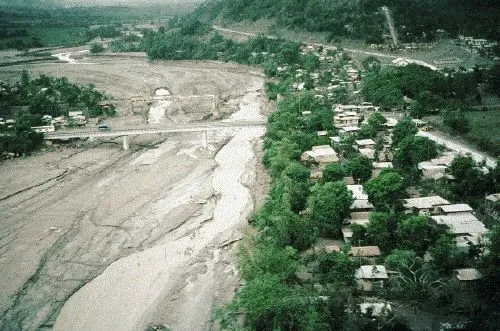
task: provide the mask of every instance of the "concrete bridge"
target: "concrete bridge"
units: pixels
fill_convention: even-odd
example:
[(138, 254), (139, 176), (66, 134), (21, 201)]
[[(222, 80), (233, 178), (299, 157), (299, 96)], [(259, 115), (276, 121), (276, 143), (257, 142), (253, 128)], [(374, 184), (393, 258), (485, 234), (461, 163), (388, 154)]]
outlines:
[(128, 151), (129, 147), (128, 136), (140, 135), (144, 134), (167, 133), (194, 132), (202, 132), (202, 144), (206, 149), (207, 143), (207, 131), (214, 131), (224, 129), (239, 129), (247, 127), (261, 127), (266, 125), (267, 121), (264, 120), (260, 121), (216, 122), (190, 123), (186, 123), (174, 125), (156, 126), (149, 126), (130, 128), (117, 128), (107, 131), (100, 130), (96, 128), (75, 129), (63, 132), (53, 132), (44, 134), (44, 140), (59, 140), (82, 139), (88, 138), (90, 140), (97, 138), (104, 138), (123, 137), (123, 148)]

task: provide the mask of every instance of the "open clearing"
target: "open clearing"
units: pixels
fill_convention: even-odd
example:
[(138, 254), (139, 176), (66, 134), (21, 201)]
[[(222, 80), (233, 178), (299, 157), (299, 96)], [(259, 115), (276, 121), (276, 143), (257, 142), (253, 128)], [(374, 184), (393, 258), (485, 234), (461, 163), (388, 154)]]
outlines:
[[(260, 139), (265, 128), (246, 128), (229, 134), (223, 130), (208, 134), (208, 148), (203, 148), (199, 132), (170, 135), (143, 135), (131, 139), (131, 150), (125, 152), (116, 141), (100, 141), (54, 146), (50, 150), (28, 158), (9, 160), (0, 164), (0, 279), (0, 330), (54, 329), (59, 330), (138, 330), (152, 324), (165, 324), (176, 330), (193, 330), (208, 329), (212, 307), (231, 298), (239, 281), (235, 260), (236, 242), (243, 234), (249, 214), (263, 198), (267, 187), (267, 178), (259, 162)], [(200, 62), (151, 62), (139, 57), (92, 57), (73, 64), (41, 64), (0, 68), (0, 80), (16, 80), (24, 67), (34, 76), (42, 74), (68, 78), (71, 82), (93, 85), (117, 99), (119, 116), (109, 121), (111, 127), (146, 125), (150, 104), (135, 106), (128, 100), (132, 97), (151, 98), (157, 88), (166, 88), (174, 95), (216, 95), (218, 100), (216, 112), (202, 103), (184, 104), (174, 109), (165, 108), (165, 122), (176, 123), (207, 116), (237, 121), (262, 119), (266, 105), (260, 93), (264, 83), (261, 74), (248, 67), (228, 64)]]

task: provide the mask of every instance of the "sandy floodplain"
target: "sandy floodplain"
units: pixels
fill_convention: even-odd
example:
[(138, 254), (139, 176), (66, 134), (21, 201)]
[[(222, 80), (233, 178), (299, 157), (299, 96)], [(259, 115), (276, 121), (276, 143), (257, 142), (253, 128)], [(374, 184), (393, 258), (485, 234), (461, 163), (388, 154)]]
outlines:
[[(209, 330), (212, 308), (231, 298), (239, 282), (235, 259), (237, 241), (244, 233), (250, 213), (264, 197), (268, 180), (260, 164), (260, 140), (265, 131), (262, 127), (214, 131), (209, 132), (207, 149), (203, 147), (200, 133), (140, 136), (131, 138), (131, 151), (120, 150), (119, 140), (101, 141), (55, 146), (34, 156), (0, 163), (0, 280), (0, 330), (143, 330), (150, 325), (166, 325), (175, 330)], [(219, 96), (221, 106), (231, 104), (235, 112), (226, 121), (256, 120), (264, 118), (263, 78), (252, 69), (228, 64), (208, 63), (149, 63), (144, 59), (92, 59), (98, 65), (86, 65), (80, 63), (33, 65), (27, 67), (30, 72), (66, 76), (71, 81), (93, 84), (117, 98), (153, 95), (155, 88), (166, 87), (174, 94), (213, 94)], [(130, 113), (124, 107), (113, 125), (140, 122), (146, 125), (148, 117)], [(0, 78), (12, 80), (22, 67), (0, 67)], [(153, 119), (159, 120), (161, 111)]]

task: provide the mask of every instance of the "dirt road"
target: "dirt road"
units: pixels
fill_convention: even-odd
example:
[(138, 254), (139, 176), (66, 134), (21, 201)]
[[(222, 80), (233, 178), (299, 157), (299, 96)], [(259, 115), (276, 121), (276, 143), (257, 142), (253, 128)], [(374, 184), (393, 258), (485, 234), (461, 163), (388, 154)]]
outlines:
[[(241, 236), (248, 216), (259, 197), (254, 195), (255, 168), (259, 165), (253, 151), (263, 129), (241, 129), (232, 139), (216, 131), (208, 135), (209, 149), (202, 148), (200, 133), (185, 133), (172, 136), (156, 135), (135, 137), (130, 151), (122, 151), (114, 141), (93, 143), (94, 148), (55, 147), (54, 151), (23, 159), (12, 160), (0, 164), (0, 280), (0, 330), (33, 330), (42, 328), (98, 330), (109, 329), (131, 330), (142, 329), (150, 323), (167, 324), (177, 330), (207, 329), (213, 303), (221, 303), (231, 297), (238, 282), (235, 264), (235, 245), (224, 244)], [(151, 95), (157, 87), (167, 86), (174, 94), (218, 94), (227, 105), (220, 105), (260, 119), (262, 78), (239, 66), (211, 63), (148, 63), (142, 59), (128, 59), (121, 63), (115, 60), (94, 66), (46, 65), (28, 67), (34, 72), (47, 73), (68, 77), (70, 81), (92, 83), (115, 96)], [(126, 109), (120, 109), (121, 114), (116, 123), (146, 123), (147, 116), (132, 114)], [(11, 80), (22, 68), (0, 68), (0, 77)], [(151, 149), (143, 149), (140, 145), (157, 146)], [(242, 120), (238, 114), (233, 120)], [(188, 108), (181, 116), (185, 119)]]

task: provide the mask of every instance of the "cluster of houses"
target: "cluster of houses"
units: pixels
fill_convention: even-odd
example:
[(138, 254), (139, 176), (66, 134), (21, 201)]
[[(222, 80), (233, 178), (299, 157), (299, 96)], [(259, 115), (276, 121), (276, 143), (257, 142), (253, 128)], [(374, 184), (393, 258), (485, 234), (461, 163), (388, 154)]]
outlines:
[(0, 118), (0, 126), (3, 127), (10, 128), (8, 129), (13, 128), (16, 122), (14, 119), (8, 119)]
[(495, 52), (495, 48), (498, 46), (498, 42), (492, 42), (481, 38), (477, 39), (469, 36), (459, 35), (455, 43), (461, 46), (472, 52), (481, 54), (489, 57), (493, 56)]
[[(463, 252), (468, 252), (471, 248), (483, 245), (487, 229), (481, 221), (476, 217), (472, 208), (468, 205), (463, 203), (453, 204), (440, 196), (429, 196), (404, 199), (403, 205), (407, 213), (427, 216), (431, 225), (435, 227), (444, 227), (453, 237), (458, 249)], [(350, 216), (342, 228), (343, 242), (352, 246), (346, 254), (351, 258), (366, 262), (357, 269), (355, 276), (359, 290), (369, 292), (382, 288), (394, 273), (387, 270), (384, 265), (377, 264), (381, 256), (380, 248), (376, 246), (361, 246), (361, 242), (352, 242), (353, 232), (350, 225), (356, 224), (365, 227), (369, 224), (369, 214), (375, 210), (361, 184), (357, 184), (352, 177), (345, 177), (344, 181), (354, 200), (350, 208)], [(349, 135), (358, 131), (363, 115), (379, 110), (372, 105), (367, 103), (358, 105), (333, 105), (333, 123), (339, 131), (339, 137), (330, 137), (331, 145), (322, 145), (316, 146), (302, 154), (301, 161), (313, 164), (311, 178), (318, 179), (322, 177), (322, 171), (327, 164), (340, 162), (342, 157), (337, 154), (336, 145), (342, 142), (344, 135)], [(447, 174), (447, 170), (456, 156), (455, 152), (448, 151), (438, 158), (423, 162), (418, 165), (424, 178), (436, 180), (446, 179), (453, 180), (452, 176)], [(360, 153), (373, 161), (373, 170), (372, 177), (376, 177), (383, 169), (392, 168), (392, 154), (390, 157), (375, 155), (376, 143), (371, 139), (354, 140), (353, 148)], [(478, 270), (469, 268), (455, 270), (455, 279), (464, 287), (483, 277)], [(384, 132), (384, 148), (391, 150), (391, 128), (396, 124), (393, 120), (386, 124), (389, 129)], [(328, 252), (341, 252), (340, 246), (331, 245), (321, 248)], [(500, 194), (486, 197), (494, 204), (498, 204), (500, 200)], [(327, 137), (329, 132), (319, 131), (318, 136)], [(310, 112), (304, 112), (302, 116), (309, 116)], [(382, 310), (385, 304), (377, 303)]]
[(69, 111), (67, 116), (52, 117), (51, 115), (44, 115), (41, 120), (48, 125), (32, 127), (30, 128), (36, 132), (43, 133), (54, 132), (57, 127), (85, 126), (88, 122), (87, 117), (83, 113), (83, 111)]

